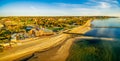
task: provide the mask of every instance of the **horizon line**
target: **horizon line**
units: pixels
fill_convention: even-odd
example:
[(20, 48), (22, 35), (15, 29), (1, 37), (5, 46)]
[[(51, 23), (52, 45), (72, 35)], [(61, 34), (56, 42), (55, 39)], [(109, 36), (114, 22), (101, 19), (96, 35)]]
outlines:
[(21, 15), (19, 16), (0, 16), (1, 17), (24, 17), (22, 16), (27, 17), (39, 17), (44, 16), (48, 17), (55, 16), (55, 17), (62, 16), (103, 16), (116, 17), (120, 17), (120, 16), (115, 16), (103, 15), (41, 15), (37, 16), (39, 15), (35, 16), (37, 15), (30, 16), (32, 15), (28, 16), (29, 15), (25, 16), (27, 15), (23, 16), (25, 15)]

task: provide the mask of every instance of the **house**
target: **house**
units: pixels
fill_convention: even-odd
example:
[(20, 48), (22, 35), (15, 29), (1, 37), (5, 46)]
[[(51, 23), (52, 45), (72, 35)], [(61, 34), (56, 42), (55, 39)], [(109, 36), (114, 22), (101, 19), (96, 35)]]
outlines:
[(0, 29), (4, 27), (4, 25), (0, 23)]

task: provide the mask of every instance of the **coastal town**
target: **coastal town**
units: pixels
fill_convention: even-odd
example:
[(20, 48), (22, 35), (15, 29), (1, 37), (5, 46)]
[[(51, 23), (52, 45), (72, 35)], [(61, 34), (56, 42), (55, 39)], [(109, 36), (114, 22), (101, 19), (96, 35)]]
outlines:
[(120, 0), (0, 0), (0, 61), (120, 61)]
[[(1, 20), (0, 23), (0, 32), (1, 30), (0, 35), (1, 35), (0, 38), (0, 48), (1, 52), (0, 53), (3, 57), (3, 59), (1, 57), (1, 60), (3, 60), (7, 57), (8, 58), (11, 58), (12, 61), (13, 60), (17, 59), (23, 56), (24, 56), (25, 51), (26, 52), (28, 52), (33, 51), (29, 54), (31, 54), (38, 50), (40, 51), (41, 50), (48, 49), (50, 45), (51, 46), (55, 46), (58, 45), (64, 41), (66, 39), (70, 38), (71, 36), (72, 35), (65, 34), (63, 34), (67, 32), (70, 33), (77, 33), (75, 32), (83, 34), (89, 31), (91, 26), (92, 26), (91, 23), (92, 20), (101, 18), (102, 19), (106, 19), (110, 17), (106, 16), (100, 16), (96, 17), (92, 16), (88, 17), (90, 16), (62, 16), (64, 17), (60, 16), (62, 17), (1, 17), (0, 20)], [(40, 47), (34, 47), (37, 48), (39, 49), (27, 50), (26, 49), (22, 51), (21, 52), (20, 57), (18, 55), (18, 58), (12, 58), (11, 57), (17, 56), (15, 55), (10, 53), (9, 51), (16, 51), (20, 49), (28, 48), (31, 49), (28, 47), (33, 47), (36, 45), (40, 45)], [(9, 53), (10, 57), (8, 57), (5, 55), (8, 55)], [(43, 43), (43, 45), (41, 46), (41, 43)], [(3, 54), (4, 55), (6, 56), (4, 58)], [(42, 42), (41, 40), (42, 38)], [(45, 47), (41, 47), (43, 46)], [(24, 53), (22, 52), (24, 51)], [(18, 53), (20, 53), (19, 51)], [(72, 41), (71, 42), (72, 44)]]
[[(15, 43), (23, 41), (24, 43), (25, 39), (27, 39), (37, 37), (45, 36), (54, 35), (60, 33), (64, 31), (67, 31), (69, 29), (74, 28), (74, 27), (83, 25), (88, 19), (93, 18), (91, 19), (100, 18), (98, 17), (89, 17), (85, 16), (87, 17), (72, 16), (74, 17), (70, 16), (65, 16), (61, 17), (63, 16), (59, 17), (59, 16), (57, 17), (0, 17), (0, 42), (1, 47), (4, 46), (6, 47), (7, 45), (7, 47), (10, 46)], [(107, 17), (103, 16), (99, 17), (102, 18), (109, 18), (106, 16)]]

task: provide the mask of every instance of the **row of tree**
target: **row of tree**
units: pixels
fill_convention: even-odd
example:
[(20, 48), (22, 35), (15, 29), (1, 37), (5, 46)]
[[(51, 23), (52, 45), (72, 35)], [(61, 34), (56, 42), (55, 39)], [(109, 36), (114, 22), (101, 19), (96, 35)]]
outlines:
[[(62, 29), (68, 28), (67, 29), (73, 26), (80, 25), (82, 25), (86, 23), (88, 21), (86, 20), (99, 18), (101, 17), (89, 16), (64, 16), (50, 17), (28, 17), (30, 16), (26, 17), (22, 16), (24, 17), (0, 17), (0, 24), (4, 26), (0, 28), (0, 33), (1, 37), (0, 35), (0, 40), (4, 40), (5, 39), (10, 40), (11, 33), (12, 34), (18, 32), (19, 33), (21, 31), (25, 31), (27, 26), (34, 26), (32, 27), (37, 26), (47, 28), (53, 28), (58, 27)], [(100, 18), (109, 18), (107, 17), (103, 17), (103, 16)]]

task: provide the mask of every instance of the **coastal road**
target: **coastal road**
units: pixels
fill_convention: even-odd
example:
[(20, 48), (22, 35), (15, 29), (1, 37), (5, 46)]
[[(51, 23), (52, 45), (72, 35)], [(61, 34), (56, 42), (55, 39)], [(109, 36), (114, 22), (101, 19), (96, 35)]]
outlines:
[[(67, 40), (63, 43), (63, 44), (56, 47), (52, 49), (47, 50), (47, 51), (36, 53), (35, 53), (33, 57), (28, 60), (29, 61), (66, 61), (67, 58), (69, 54), (69, 50), (72, 45), (73, 41), (75, 41), (76, 38), (71, 38)], [(69, 31), (63, 33), (70, 35), (73, 35), (71, 34), (75, 33), (83, 34), (91, 30), (90, 26), (89, 28), (91, 20), (89, 20), (85, 25), (74, 28)]]
[(52, 47), (53, 47), (59, 44), (60, 43), (62, 43), (62, 41), (66, 40), (66, 39), (68, 35), (64, 34), (60, 35), (59, 35), (52, 37), (41, 38), (36, 40), (31, 41), (27, 43), (24, 43), (18, 46), (12, 48), (1, 53), (0, 54), (0, 61), (12, 61), (24, 56), (34, 53), (36, 51), (43, 51), (41, 50), (45, 51), (44, 50), (49, 48)]
[[(31, 54), (32, 54), (36, 51), (43, 51), (47, 49), (55, 46), (58, 45), (63, 42), (68, 38), (71, 36), (68, 34), (62, 34), (52, 37), (42, 38), (35, 40), (32, 41), (27, 43), (23, 43), (22, 45), (14, 47), (10, 49), (5, 51), (2, 53), (0, 53), (0, 61), (13, 61), (20, 58), (21, 57)], [(85, 25), (78, 27), (74, 28), (69, 32), (72, 33), (77, 32), (81, 33), (85, 33), (90, 30), (89, 25), (89, 24), (91, 21), (90, 19)]]
[[(37, 45), (43, 42), (47, 41), (48, 38), (44, 38), (40, 39), (40, 38), (36, 40), (32, 39), (35, 41), (30, 41), (23, 43), (18, 43), (19, 45), (14, 47), (8, 48), (10, 49), (4, 50), (4, 51), (0, 53), (0, 60), (3, 58), (8, 57), (12, 55), (13, 54), (19, 53), (24, 50), (27, 49), (29, 49), (29, 47)], [(4, 60), (5, 59), (3, 59), (3, 60)]]

